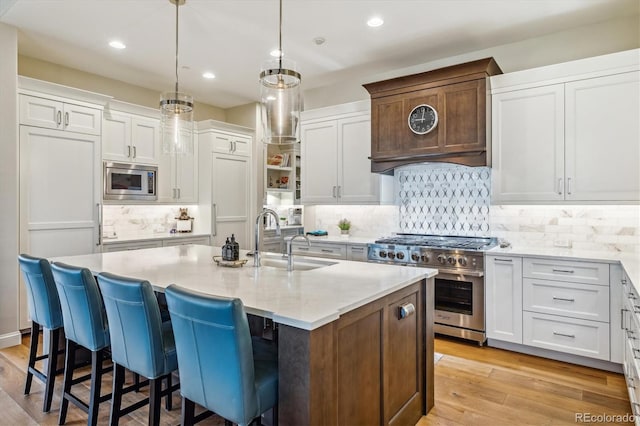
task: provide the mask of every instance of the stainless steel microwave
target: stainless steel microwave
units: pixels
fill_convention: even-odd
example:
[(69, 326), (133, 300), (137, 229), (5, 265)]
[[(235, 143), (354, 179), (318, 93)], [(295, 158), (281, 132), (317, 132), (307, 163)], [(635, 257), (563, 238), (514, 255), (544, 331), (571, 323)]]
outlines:
[(103, 177), (104, 187), (103, 200), (126, 200), (149, 201), (157, 200), (157, 174), (158, 168), (153, 166), (123, 163), (104, 162), (104, 172)]

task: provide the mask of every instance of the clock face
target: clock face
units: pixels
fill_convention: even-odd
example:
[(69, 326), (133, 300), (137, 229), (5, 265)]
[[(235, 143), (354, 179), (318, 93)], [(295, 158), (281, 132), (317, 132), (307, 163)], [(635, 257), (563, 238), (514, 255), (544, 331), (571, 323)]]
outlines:
[(422, 104), (415, 107), (409, 114), (408, 121), (409, 128), (415, 133), (421, 135), (427, 134), (437, 126), (438, 120), (438, 115), (436, 110), (431, 106), (426, 104)]

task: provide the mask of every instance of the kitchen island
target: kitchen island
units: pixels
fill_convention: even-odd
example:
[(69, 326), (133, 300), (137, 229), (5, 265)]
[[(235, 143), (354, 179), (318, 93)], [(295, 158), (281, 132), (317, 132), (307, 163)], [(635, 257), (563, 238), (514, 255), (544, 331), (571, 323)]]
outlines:
[[(95, 274), (103, 271), (148, 280), (158, 292), (173, 283), (202, 293), (242, 299), (248, 313), (271, 319), (278, 324), (279, 390), (279, 423), (285, 425), (320, 424), (415, 424), (433, 405), (433, 311), (424, 307), (433, 306), (433, 279), (438, 270), (336, 260), (296, 258), (294, 265), (301, 270), (287, 272), (286, 263), (275, 257), (264, 257), (263, 264), (273, 265), (254, 268), (252, 259), (242, 268), (227, 268), (216, 265), (211, 257), (221, 255), (218, 247), (189, 245), (129, 251), (54, 258), (50, 260), (88, 268)], [(241, 258), (246, 258), (247, 251), (241, 251)]]

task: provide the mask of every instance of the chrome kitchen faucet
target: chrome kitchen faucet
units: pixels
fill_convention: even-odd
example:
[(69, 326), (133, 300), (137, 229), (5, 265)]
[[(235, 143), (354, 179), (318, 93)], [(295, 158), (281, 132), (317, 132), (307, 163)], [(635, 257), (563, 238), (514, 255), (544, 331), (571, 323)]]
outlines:
[(281, 231), (279, 223), (279, 218), (277, 213), (273, 210), (264, 208), (262, 212), (259, 213), (256, 219), (255, 228), (255, 238), (254, 263), (254, 267), (260, 267), (260, 255), (259, 251), (260, 233), (260, 228), (262, 228), (262, 222), (265, 214), (271, 214), (275, 220), (276, 226), (276, 236), (281, 236)]

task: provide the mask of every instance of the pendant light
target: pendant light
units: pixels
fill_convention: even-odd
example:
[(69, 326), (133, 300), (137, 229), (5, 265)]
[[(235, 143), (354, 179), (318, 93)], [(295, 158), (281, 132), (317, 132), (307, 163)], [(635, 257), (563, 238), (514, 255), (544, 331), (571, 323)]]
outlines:
[(263, 141), (268, 144), (291, 144), (299, 141), (298, 131), (301, 103), (300, 89), (301, 75), (295, 69), (295, 62), (283, 58), (282, 41), (282, 0), (279, 0), (279, 42), (278, 59), (265, 62), (260, 77), (261, 88), (262, 122), (264, 137)]
[(163, 93), (160, 102), (162, 150), (166, 154), (193, 154), (193, 96), (179, 91), (178, 74), (178, 15), (179, 7), (185, 4), (186, 0), (169, 0), (170, 3), (176, 5), (175, 40), (175, 90)]

